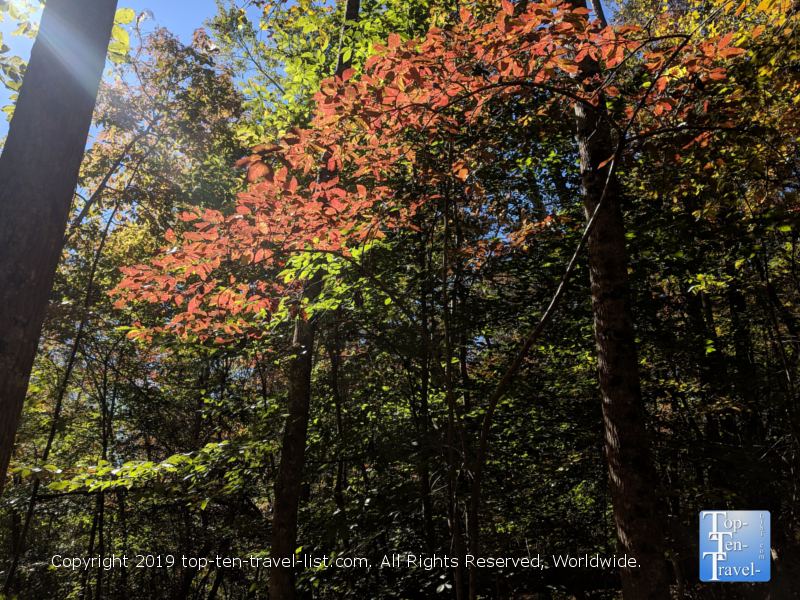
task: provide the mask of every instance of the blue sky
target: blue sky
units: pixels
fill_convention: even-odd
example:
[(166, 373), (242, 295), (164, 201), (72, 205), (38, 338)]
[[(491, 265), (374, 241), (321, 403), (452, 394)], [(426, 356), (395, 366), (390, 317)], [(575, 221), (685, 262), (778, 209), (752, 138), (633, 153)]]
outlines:
[[(181, 41), (186, 43), (191, 39), (191, 35), (194, 30), (203, 26), (203, 21), (217, 13), (215, 0), (119, 0), (118, 4), (119, 8), (131, 8), (138, 14), (145, 9), (151, 10), (155, 17), (155, 21), (149, 20), (143, 24), (142, 31), (149, 31), (158, 26), (162, 26), (177, 34)], [(23, 36), (10, 36), (13, 28), (9, 18), (4, 23), (0, 23), (0, 31), (2, 31), (5, 44), (11, 47), (10, 55), (20, 56), (27, 61), (33, 41)], [(8, 97), (11, 93), (0, 84), (0, 107), (9, 104)], [(4, 113), (0, 113), (0, 139), (7, 134), (8, 126)], [(42, 14), (38, 13), (37, 18)]]

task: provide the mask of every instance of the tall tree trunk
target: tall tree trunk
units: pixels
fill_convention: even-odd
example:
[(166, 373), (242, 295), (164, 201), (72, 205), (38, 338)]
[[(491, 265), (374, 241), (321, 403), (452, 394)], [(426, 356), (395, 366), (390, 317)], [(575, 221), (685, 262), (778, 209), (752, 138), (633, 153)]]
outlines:
[[(95, 537), (98, 523), (99, 509), (102, 493), (99, 493), (97, 500), (97, 511), (93, 513), (93, 518), (88, 548), (87, 556), (93, 556), (94, 554)], [(89, 583), (89, 569), (84, 569), (82, 573), (80, 598), (91, 598), (92, 595)]]
[[(428, 427), (430, 418), (429, 403), (430, 358), (427, 347), (423, 344), (420, 362), (420, 407), (419, 426), (421, 450), (420, 455), (420, 490), (422, 498), (424, 533), (427, 554), (431, 556), (435, 553), (436, 545), (436, 533), (433, 520), (433, 506), (431, 497), (430, 468), (431, 449), (432, 445)], [(420, 271), (423, 275), (420, 300), (421, 324), (422, 330), (428, 334), (429, 321), (428, 316), (428, 282), (429, 263), (425, 237), (420, 234)]]
[[(119, 519), (122, 537), (121, 544), (121, 553), (124, 557), (127, 553), (128, 526), (125, 503), (125, 499), (126, 491), (121, 490), (116, 492), (119, 511)], [(129, 597), (128, 582), (128, 577), (127, 568), (119, 569), (120, 579), (120, 590), (122, 597)]]
[[(292, 558), (297, 547), (298, 511), (302, 487), (311, 393), (311, 383), (316, 327), (315, 322), (298, 319), (294, 334), (294, 347), (296, 354), (287, 368), (288, 390), (287, 420), (282, 443), (280, 464), (275, 485), (271, 546), (271, 556), (277, 558)], [(293, 600), (295, 596), (295, 570), (290, 567), (272, 566), (270, 570), (269, 597), (273, 600)], [(343, 60), (345, 38), (350, 22), (357, 20), (359, 15), (360, 0), (347, 0), (341, 33), (335, 74), (339, 76), (350, 67), (350, 61)], [(322, 286), (322, 275), (319, 271), (307, 284), (305, 294), (311, 303), (319, 296)], [(318, 177), (320, 181), (330, 180), (335, 175), (322, 167)]]
[[(628, 265), (623, 221), (616, 182), (612, 180), (594, 229), (589, 237), (588, 248), (599, 377), (613, 510), (621, 552), (636, 559), (637, 567), (622, 569), (623, 597), (632, 600), (668, 600), (669, 592), (663, 549), (662, 525), (655, 495), (655, 479), (645, 429), (645, 410), (641, 393), (627, 270)], [(596, 166), (613, 153), (607, 135), (592, 134), (601, 126), (596, 117), (578, 108), (578, 130), (585, 209), (588, 218), (593, 214), (605, 185), (607, 173)]]
[(39, 34), (34, 45), (5, 147), (0, 159), (0, 269), (0, 495), (3, 488), (55, 272), (61, 253), (64, 235), (104, 64), (118, 0), (49, 0), (44, 10)]
[[(605, 198), (588, 241), (589, 266), (607, 459), (609, 467), (611, 496), (620, 552), (636, 559), (636, 567), (621, 569), (623, 596), (626, 600), (668, 600), (670, 596), (665, 560), (663, 528), (655, 494), (655, 477), (645, 431), (645, 410), (641, 393), (628, 276), (628, 262), (619, 188), (615, 177), (609, 178), (609, 167), (598, 167), (615, 153), (610, 128), (603, 116), (604, 99), (601, 94), (596, 110), (576, 104), (577, 138), (579, 148), (583, 197), (587, 219), (591, 218), (605, 191)], [(588, 57), (581, 63), (578, 78), (585, 82), (598, 72), (598, 64)], [(586, 5), (579, 0), (574, 6)]]
[(103, 596), (103, 571), (102, 562), (104, 557), (105, 549), (105, 494), (101, 492), (98, 496), (98, 547), (97, 551), (100, 559), (97, 569), (96, 582), (96, 596), (97, 600), (101, 600)]
[(347, 485), (347, 477), (345, 460), (343, 456), (344, 440), (344, 435), (342, 409), (343, 399), (339, 383), (339, 375), (341, 363), (341, 347), (338, 328), (335, 324), (332, 334), (332, 339), (328, 341), (328, 352), (331, 365), (331, 387), (335, 404), (336, 433), (338, 438), (335, 482), (334, 487), (334, 497), (337, 507), (341, 514), (342, 524), (342, 542), (346, 548), (349, 544), (347, 505), (345, 501), (344, 490)]

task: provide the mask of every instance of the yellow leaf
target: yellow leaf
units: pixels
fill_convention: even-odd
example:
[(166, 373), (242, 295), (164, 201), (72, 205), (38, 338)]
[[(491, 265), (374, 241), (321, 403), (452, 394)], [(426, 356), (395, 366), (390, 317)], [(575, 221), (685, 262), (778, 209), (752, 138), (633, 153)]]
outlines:
[(120, 24), (128, 24), (132, 22), (136, 15), (135, 11), (131, 9), (127, 8), (122, 8), (117, 11), (115, 15), (115, 23)]
[(759, 12), (766, 12), (774, 5), (774, 0), (763, 0), (756, 8), (754, 12), (758, 13)]

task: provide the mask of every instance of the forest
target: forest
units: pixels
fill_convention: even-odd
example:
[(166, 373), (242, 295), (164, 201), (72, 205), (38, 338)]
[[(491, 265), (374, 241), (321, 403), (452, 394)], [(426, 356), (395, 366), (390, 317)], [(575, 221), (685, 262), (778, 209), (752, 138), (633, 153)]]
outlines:
[[(114, 0), (0, 0), (0, 19), (34, 41), (29, 62), (16, 54), (16, 38), (0, 38), (0, 80), (12, 95), (0, 161), (0, 599), (173, 600), (451, 599), (456, 600), (788, 600), (800, 597), (800, 2), (796, 0), (500, 0), (220, 0), (189, 40), (155, 23), (159, 2), (141, 12)], [(704, 511), (758, 511), (768, 530), (758, 563), (767, 575), (725, 580), (707, 579), (731, 559), (716, 528), (720, 552), (703, 554)]]

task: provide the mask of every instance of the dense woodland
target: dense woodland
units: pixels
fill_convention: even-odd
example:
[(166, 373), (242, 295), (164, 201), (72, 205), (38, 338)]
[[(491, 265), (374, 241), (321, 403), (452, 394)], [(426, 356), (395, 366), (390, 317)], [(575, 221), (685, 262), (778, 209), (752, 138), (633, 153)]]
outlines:
[[(0, 581), (6, 598), (223, 600), (312, 598), (595, 599), (788, 599), (800, 596), (800, 109), (800, 4), (783, 0), (630, 0), (614, 6), (575, 2), (413, 1), (220, 0), (217, 13), (188, 41), (120, 10), (97, 102), (0, 505)], [(772, 512), (772, 580), (762, 584), (701, 584), (698, 578), (698, 512), (727, 509)], [(642, 557), (642, 569), (467, 567), (386, 568), (379, 563), (390, 555), (514, 557), (626, 553)], [(367, 559), (371, 564), (315, 569), (188, 567), (180, 558), (292, 556)], [(137, 554), (177, 558), (172, 567), (54, 569), (51, 556), (104, 557)], [(25, 88), (24, 64), (9, 57), (0, 56), (6, 85)], [(4, 19), (34, 18), (0, 1)]]

